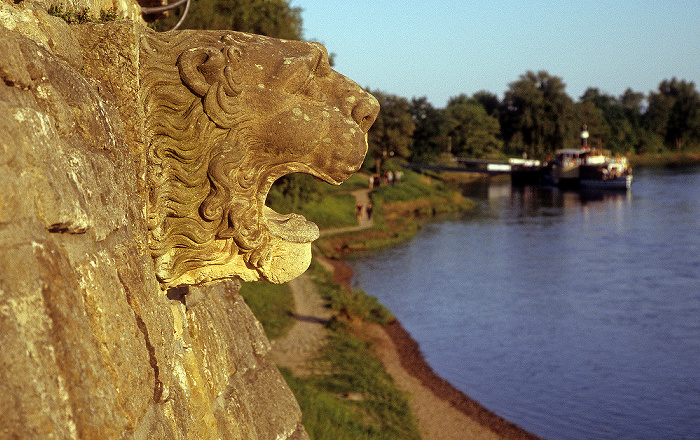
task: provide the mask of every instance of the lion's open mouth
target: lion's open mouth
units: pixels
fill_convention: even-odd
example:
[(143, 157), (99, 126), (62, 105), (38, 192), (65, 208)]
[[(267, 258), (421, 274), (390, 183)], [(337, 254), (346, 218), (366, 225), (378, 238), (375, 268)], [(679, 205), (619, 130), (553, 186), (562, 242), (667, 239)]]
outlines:
[(261, 179), (259, 189), (261, 197), (262, 213), (270, 232), (274, 236), (293, 243), (309, 243), (319, 238), (320, 234), (318, 226), (301, 215), (296, 213), (280, 214), (265, 204), (269, 192), (274, 182), (281, 177), (289, 174), (298, 173), (306, 174), (331, 185), (339, 185), (359, 169), (361, 162), (351, 165), (341, 166), (335, 163), (336, 169), (328, 172), (302, 162), (291, 162), (283, 165), (279, 165), (268, 170), (265, 177)]
[(294, 213), (284, 214), (280, 214), (265, 204), (267, 196), (274, 182), (280, 177), (297, 172), (310, 175), (317, 179), (332, 184), (336, 185), (340, 184), (330, 177), (317, 171), (305, 164), (299, 163), (290, 163), (283, 166), (279, 166), (272, 169), (267, 173), (267, 177), (262, 180), (259, 193), (262, 197), (260, 201), (262, 204), (262, 213), (271, 235), (292, 243), (309, 243), (319, 238), (320, 234), (318, 226), (314, 223), (308, 220), (302, 215)]

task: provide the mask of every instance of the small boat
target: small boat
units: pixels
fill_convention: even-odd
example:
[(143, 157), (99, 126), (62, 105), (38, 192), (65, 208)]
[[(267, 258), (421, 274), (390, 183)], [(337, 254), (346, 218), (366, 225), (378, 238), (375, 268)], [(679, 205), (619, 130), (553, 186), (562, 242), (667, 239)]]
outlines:
[(549, 161), (544, 171), (543, 178), (546, 183), (566, 188), (626, 190), (630, 188), (632, 180), (632, 171), (626, 158), (611, 156), (609, 152), (582, 147), (578, 149), (567, 149), (558, 151), (554, 160)]

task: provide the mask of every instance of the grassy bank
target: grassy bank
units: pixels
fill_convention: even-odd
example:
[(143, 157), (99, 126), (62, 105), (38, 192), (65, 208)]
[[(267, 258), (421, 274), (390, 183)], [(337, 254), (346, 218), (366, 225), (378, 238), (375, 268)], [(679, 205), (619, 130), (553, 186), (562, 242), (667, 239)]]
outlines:
[(268, 339), (275, 339), (284, 336), (294, 324), (294, 319), (293, 317), (295, 308), (293, 295), (288, 284), (273, 284), (263, 281), (247, 282), (241, 284), (240, 293), (258, 320), (262, 324)]
[(354, 175), (340, 186), (333, 186), (326, 183), (317, 181), (311, 176), (299, 174), (289, 176), (285, 176), (285, 180), (278, 186), (273, 186), (267, 197), (267, 203), (271, 208), (280, 213), (285, 214), (292, 212), (303, 215), (306, 219), (315, 223), (322, 229), (345, 227), (358, 225), (358, 221), (355, 212), (355, 198), (349, 193), (354, 189), (367, 187), (367, 181), (360, 176)]
[(632, 166), (648, 167), (661, 166), (683, 166), (700, 164), (700, 152), (671, 152), (667, 151), (660, 153), (651, 153), (631, 156), (629, 160)]
[(424, 222), (438, 215), (460, 212), (474, 208), (476, 204), (438, 179), (412, 172), (406, 172), (402, 181), (393, 185), (382, 186), (370, 192), (370, 197), (374, 210), (374, 227), (364, 230), (324, 237), (314, 242), (322, 254), (328, 257), (338, 258), (349, 253), (374, 250), (399, 243), (414, 236)]
[(288, 371), (283, 372), (302, 409), (303, 423), (312, 439), (365, 439), (369, 440), (416, 439), (420, 437), (405, 394), (398, 389), (381, 362), (375, 356), (372, 345), (356, 337), (351, 330), (351, 322), (366, 321), (385, 324), (393, 319), (392, 314), (375, 299), (358, 290), (348, 291), (333, 282), (330, 274), (317, 263), (313, 263), (310, 272), (321, 295), (336, 314), (327, 327), (328, 342), (318, 355), (316, 363), (318, 373), (306, 378), (295, 377)]

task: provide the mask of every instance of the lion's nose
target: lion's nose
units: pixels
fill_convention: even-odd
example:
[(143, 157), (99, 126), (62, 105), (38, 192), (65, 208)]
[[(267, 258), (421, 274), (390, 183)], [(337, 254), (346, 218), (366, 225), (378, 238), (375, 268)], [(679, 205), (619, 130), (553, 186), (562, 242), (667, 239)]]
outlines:
[(367, 133), (372, 125), (375, 121), (378, 115), (380, 107), (378, 101), (371, 95), (369, 95), (360, 99), (352, 110), (351, 115), (353, 119), (359, 126), (363, 132)]

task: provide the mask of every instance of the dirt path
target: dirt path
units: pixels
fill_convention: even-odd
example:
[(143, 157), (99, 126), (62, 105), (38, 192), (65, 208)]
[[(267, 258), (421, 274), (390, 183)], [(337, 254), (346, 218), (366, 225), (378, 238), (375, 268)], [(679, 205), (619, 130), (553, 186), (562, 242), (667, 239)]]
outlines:
[[(277, 365), (291, 369), (296, 376), (304, 376), (312, 372), (311, 361), (315, 358), (319, 348), (323, 345), (326, 336), (325, 325), (333, 315), (325, 305), (309, 275), (305, 273), (289, 282), (295, 303), (295, 324), (285, 337), (271, 341), (273, 360)], [(373, 220), (367, 216), (366, 209), (370, 201), (367, 189), (359, 189), (351, 193), (355, 198), (357, 203), (363, 205), (358, 225), (342, 228), (328, 229), (321, 231), (321, 235), (330, 235), (336, 233), (354, 231), (373, 226)], [(322, 259), (318, 259), (330, 272), (337, 273), (332, 264)], [(352, 277), (352, 273), (338, 273), (342, 277)], [(342, 269), (350, 267), (344, 266)]]

